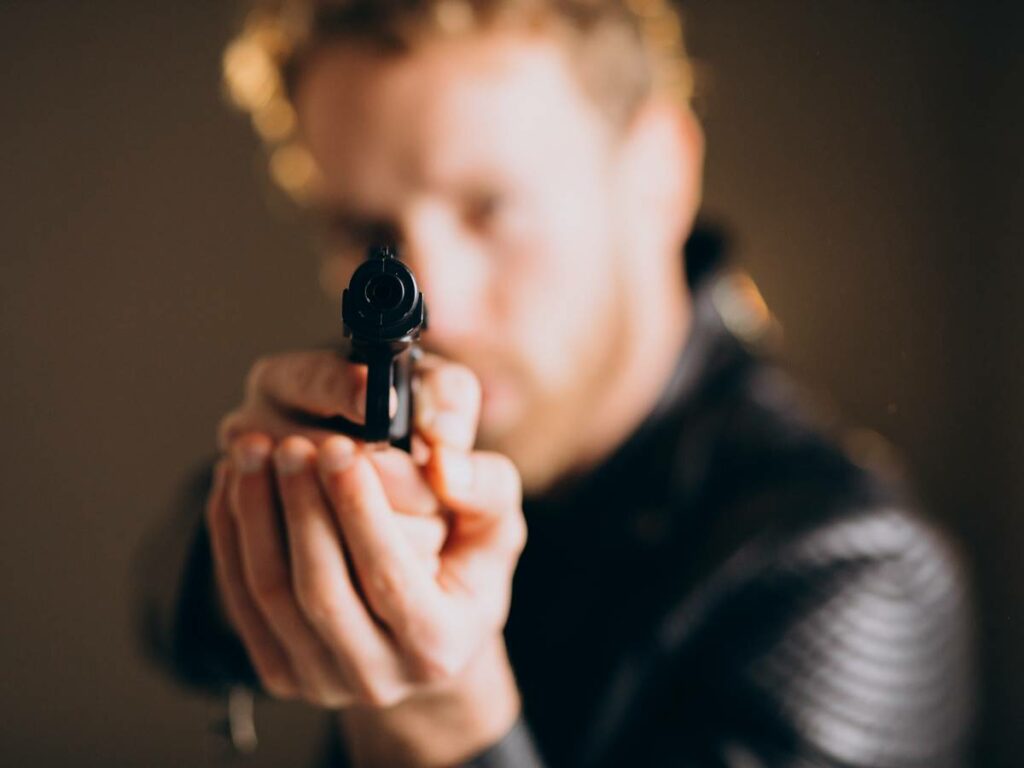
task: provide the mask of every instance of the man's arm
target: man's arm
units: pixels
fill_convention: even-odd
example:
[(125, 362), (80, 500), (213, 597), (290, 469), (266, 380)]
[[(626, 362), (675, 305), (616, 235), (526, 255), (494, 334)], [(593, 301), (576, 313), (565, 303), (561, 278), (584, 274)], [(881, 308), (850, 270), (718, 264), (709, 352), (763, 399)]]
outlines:
[(621, 715), (606, 719), (608, 738), (593, 751), (594, 765), (698, 765), (839, 768), (953, 768), (965, 765), (973, 700), (969, 609), (962, 570), (952, 552), (931, 528), (900, 510), (879, 509), (840, 515), (798, 533), (775, 534), (750, 543), (724, 564), (700, 589), (677, 604), (657, 629), (655, 645), (629, 668), (614, 706)]
[(781, 549), (759, 592), (790, 590), (785, 604), (792, 611), (774, 635), (741, 667), (740, 682), (752, 702), (761, 702), (779, 717), (780, 733), (791, 727), (794, 754), (827, 765), (897, 768), (922, 765), (945, 768), (965, 765), (974, 700), (970, 609), (965, 574), (951, 547), (926, 523), (895, 507), (845, 516), (811, 530)]

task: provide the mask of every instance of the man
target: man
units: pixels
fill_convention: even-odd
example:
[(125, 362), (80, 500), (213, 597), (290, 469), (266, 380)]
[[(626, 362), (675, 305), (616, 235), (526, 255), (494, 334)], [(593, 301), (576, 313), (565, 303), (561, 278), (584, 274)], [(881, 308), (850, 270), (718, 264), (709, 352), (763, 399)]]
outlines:
[(430, 308), (412, 454), (375, 450), (325, 428), (333, 416), (360, 421), (366, 372), (329, 348), (264, 357), (250, 371), (243, 403), (223, 419), (213, 485), (199, 484), (206, 501), (174, 605), (159, 642), (178, 674), (212, 687), (244, 682), (336, 712), (339, 759), (358, 765), (948, 766), (960, 761), (971, 707), (964, 596), (954, 558), (887, 480), (846, 457), (807, 415), (787, 380), (751, 347), (770, 323), (747, 282), (732, 272), (686, 278), (680, 257), (700, 201), (702, 135), (690, 109), (659, 86), (686, 85), (676, 17), (663, 2), (496, 0), (473, 2), (307, 1), (264, 17), (226, 58), (235, 93), (271, 144), (274, 176), (319, 210), (333, 233), (343, 279), (372, 242), (395, 241), (420, 282)]

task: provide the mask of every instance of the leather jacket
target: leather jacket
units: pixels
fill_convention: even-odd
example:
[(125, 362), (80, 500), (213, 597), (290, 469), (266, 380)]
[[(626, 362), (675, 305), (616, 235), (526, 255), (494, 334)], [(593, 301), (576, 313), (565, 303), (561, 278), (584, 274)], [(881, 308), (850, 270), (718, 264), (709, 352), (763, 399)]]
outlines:
[[(922, 518), (892, 472), (874, 458), (880, 443), (863, 432), (844, 437), (811, 411), (808, 399), (757, 345), (767, 326), (741, 274), (721, 269), (694, 277), (692, 333), (656, 409), (600, 467), (524, 504), (530, 537), (516, 573), (506, 643), (525, 706), (520, 720), (507, 736), (468, 764), (478, 766), (679, 766), (735, 768), (942, 768), (964, 765), (973, 708), (974, 686), (969, 600), (959, 559), (941, 534)], [(153, 558), (145, 558), (144, 643), (155, 659), (180, 679), (208, 689), (225, 689), (235, 682), (258, 686), (241, 644), (216, 618), (212, 596), (210, 554), (201, 514), (210, 474), (204, 467), (179, 499), (171, 529), (151, 540), (168, 562), (162, 575)], [(336, 737), (323, 764), (345, 764), (344, 745)]]

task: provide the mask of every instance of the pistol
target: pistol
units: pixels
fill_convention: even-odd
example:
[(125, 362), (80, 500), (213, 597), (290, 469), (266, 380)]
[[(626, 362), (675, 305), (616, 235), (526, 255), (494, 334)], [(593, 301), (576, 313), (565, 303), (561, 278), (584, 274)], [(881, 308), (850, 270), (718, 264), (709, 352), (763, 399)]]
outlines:
[[(364, 425), (359, 436), (368, 443), (380, 446), (393, 445), (410, 452), (414, 408), (412, 385), (413, 365), (420, 355), (418, 340), (427, 323), (426, 304), (411, 269), (400, 260), (397, 245), (370, 245), (365, 261), (357, 268), (342, 295), (342, 318), (344, 335), (352, 340), (348, 359), (368, 366), (368, 380)], [(390, 414), (390, 391), (393, 386), (397, 393), (397, 409), (393, 419)]]

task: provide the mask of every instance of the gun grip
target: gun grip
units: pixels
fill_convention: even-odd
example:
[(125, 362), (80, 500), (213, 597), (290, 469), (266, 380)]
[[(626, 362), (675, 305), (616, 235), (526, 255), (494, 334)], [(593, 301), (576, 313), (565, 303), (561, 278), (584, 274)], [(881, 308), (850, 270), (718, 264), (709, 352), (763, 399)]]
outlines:
[(368, 372), (366, 410), (366, 417), (364, 429), (364, 439), (368, 442), (388, 442), (391, 429), (391, 421), (389, 411), (390, 392), (393, 382), (393, 359), (390, 351), (383, 351), (370, 355), (367, 360)]
[(392, 444), (407, 452), (411, 452), (411, 443), (413, 415), (413, 395), (412, 380), (414, 363), (420, 357), (420, 351), (418, 347), (413, 346), (395, 356), (393, 364), (393, 382), (397, 395), (397, 409), (392, 422), (389, 436)]

